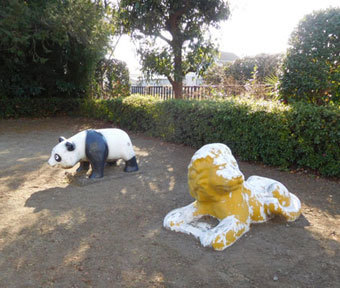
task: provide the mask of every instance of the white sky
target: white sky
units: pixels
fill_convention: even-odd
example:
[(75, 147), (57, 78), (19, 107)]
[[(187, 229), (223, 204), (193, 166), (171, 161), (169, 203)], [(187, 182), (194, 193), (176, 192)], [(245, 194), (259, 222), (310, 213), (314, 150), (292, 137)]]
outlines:
[[(271, 54), (276, 53), (285, 52), (288, 46), (288, 40), (290, 35), (299, 22), (305, 15), (317, 10), (340, 6), (340, 0), (230, 0), (231, 13), (231, 17), (221, 25), (221, 29), (214, 33), (220, 51), (232, 52), (240, 57), (251, 56), (262, 53), (266, 53)], [(114, 57), (126, 62), (131, 74), (137, 74), (140, 67), (138, 57), (136, 53), (135, 47), (130, 41), (128, 36), (123, 36), (120, 40), (115, 51)]]

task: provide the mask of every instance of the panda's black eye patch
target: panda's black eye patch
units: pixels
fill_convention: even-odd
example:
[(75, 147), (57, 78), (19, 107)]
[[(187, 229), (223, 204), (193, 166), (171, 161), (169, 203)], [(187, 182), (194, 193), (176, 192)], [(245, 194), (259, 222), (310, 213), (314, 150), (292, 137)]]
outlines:
[(61, 160), (61, 158), (59, 154), (55, 154), (54, 157), (57, 162), (60, 162)]

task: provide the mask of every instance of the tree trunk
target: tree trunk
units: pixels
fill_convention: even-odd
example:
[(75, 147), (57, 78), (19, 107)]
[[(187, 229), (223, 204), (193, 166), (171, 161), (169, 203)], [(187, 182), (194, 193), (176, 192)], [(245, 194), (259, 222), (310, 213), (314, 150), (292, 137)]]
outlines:
[(182, 99), (183, 97), (183, 85), (182, 81), (173, 81), (172, 85), (174, 93), (175, 99)]
[(172, 84), (175, 95), (175, 99), (182, 99), (183, 97), (183, 81), (182, 60), (182, 43), (179, 41), (173, 41), (174, 61), (174, 80)]
[(174, 8), (170, 3), (170, 10), (174, 12), (169, 16), (167, 26), (168, 24), (168, 30), (172, 37), (170, 44), (174, 54), (174, 68), (172, 80), (171, 82), (175, 96), (175, 99), (183, 99), (183, 80), (184, 76), (183, 74), (182, 55), (182, 51), (184, 40), (180, 27), (180, 20), (186, 9), (182, 9)]

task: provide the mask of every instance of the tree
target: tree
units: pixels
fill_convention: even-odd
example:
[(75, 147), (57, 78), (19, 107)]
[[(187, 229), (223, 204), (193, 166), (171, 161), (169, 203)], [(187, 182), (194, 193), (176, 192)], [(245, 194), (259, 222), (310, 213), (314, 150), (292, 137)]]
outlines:
[(228, 2), (219, 0), (212, 0), (208, 1), (204, 0), (185, 0), (181, 1), (173, 0), (145, 0), (141, 1), (121, 0), (119, 8), (118, 19), (123, 28), (122, 32), (131, 33), (134, 38), (140, 40), (140, 46), (137, 52), (141, 55), (141, 59), (143, 72), (150, 76), (156, 74), (166, 76), (173, 87), (175, 94), (175, 98), (182, 98), (182, 81), (186, 74), (190, 72), (195, 72), (200, 74), (207, 69), (217, 51), (208, 34), (208, 28), (213, 27), (218, 28), (221, 20), (227, 20), (230, 14)]
[(260, 54), (253, 57), (246, 57), (234, 60), (232, 63), (227, 63), (222, 66), (217, 65), (213, 65), (204, 73), (203, 77), (205, 84), (217, 86), (217, 87), (224, 96), (233, 95), (241, 95), (246, 93), (258, 98), (261, 97), (268, 98), (277, 97), (277, 92), (278, 76), (282, 59), (282, 54)]
[(259, 82), (264, 83), (267, 77), (270, 77), (278, 74), (279, 68), (281, 63), (282, 55), (280, 54), (260, 54), (253, 57), (245, 57), (240, 59), (236, 59), (233, 63), (226, 65), (224, 72), (227, 77), (231, 77), (235, 79), (239, 84), (243, 85), (249, 80), (253, 77), (254, 70), (258, 71), (257, 72), (257, 77)]
[(340, 8), (331, 8), (329, 9), (315, 12), (304, 17), (295, 30), (291, 35), (289, 42), (291, 46), (288, 50), (283, 63), (283, 72), (280, 81), (280, 88), (281, 96), (286, 103), (292, 100), (301, 100), (321, 105), (331, 102), (336, 103), (340, 103)]
[(19, 97), (23, 96), (36, 97), (81, 97), (85, 95), (93, 76), (97, 61), (105, 55), (111, 27), (110, 23), (104, 19), (108, 10), (101, 1), (81, 0), (1, 0), (0, 5), (0, 96), (5, 97)]
[(93, 86), (93, 93), (96, 98), (107, 98), (124, 96), (128, 96), (130, 92), (130, 83), (129, 72), (126, 63), (116, 59), (111, 59), (103, 58), (97, 63), (97, 67), (95, 73), (94, 81)]

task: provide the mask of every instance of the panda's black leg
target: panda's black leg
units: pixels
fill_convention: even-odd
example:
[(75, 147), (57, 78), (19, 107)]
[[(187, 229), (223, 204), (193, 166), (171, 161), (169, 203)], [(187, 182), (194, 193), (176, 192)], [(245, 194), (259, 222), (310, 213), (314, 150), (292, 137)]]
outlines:
[(88, 171), (89, 167), (89, 162), (85, 161), (81, 161), (80, 164), (81, 165), (77, 168), (76, 172), (87, 171)]
[(100, 161), (96, 162), (91, 162), (92, 171), (89, 177), (91, 179), (98, 178), (102, 178), (104, 174), (104, 171), (105, 161)]
[(125, 162), (126, 166), (125, 164), (124, 172), (131, 172), (138, 171), (139, 168), (138, 167), (137, 160), (136, 162), (136, 158), (135, 156), (129, 160)]
[(90, 179), (97, 178), (102, 178), (104, 174), (103, 173), (108, 154), (108, 147), (105, 139), (103, 135), (93, 130), (88, 130), (86, 138), (86, 145), (85, 150), (86, 156), (90, 163), (92, 168), (92, 171), (89, 177)]

